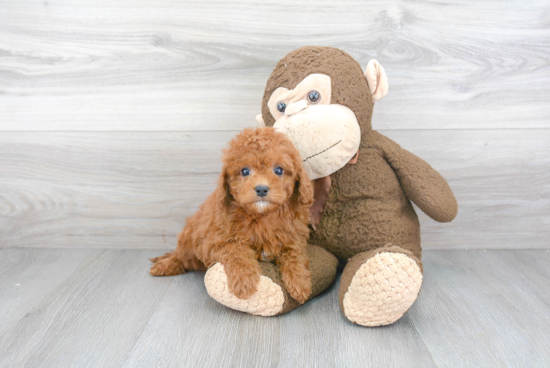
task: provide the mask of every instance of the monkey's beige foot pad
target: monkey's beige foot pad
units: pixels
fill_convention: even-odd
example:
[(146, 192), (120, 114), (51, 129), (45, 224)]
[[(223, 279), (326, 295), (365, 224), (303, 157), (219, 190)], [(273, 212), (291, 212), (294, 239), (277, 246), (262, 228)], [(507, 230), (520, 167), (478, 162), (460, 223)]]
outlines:
[(273, 316), (278, 314), (282, 311), (285, 300), (282, 288), (271, 280), (269, 277), (262, 275), (260, 281), (257, 292), (248, 299), (239, 299), (228, 290), (226, 273), (222, 264), (217, 263), (206, 272), (204, 281), (207, 291), (211, 297), (220, 303), (232, 309), (255, 315), (266, 316)]
[(382, 252), (375, 255), (362, 265), (355, 274), (343, 300), (344, 314), (352, 322), (365, 326), (379, 326), (391, 324), (398, 320), (412, 305), (418, 296), (422, 282), (422, 273), (416, 262), (405, 254), (399, 253)]

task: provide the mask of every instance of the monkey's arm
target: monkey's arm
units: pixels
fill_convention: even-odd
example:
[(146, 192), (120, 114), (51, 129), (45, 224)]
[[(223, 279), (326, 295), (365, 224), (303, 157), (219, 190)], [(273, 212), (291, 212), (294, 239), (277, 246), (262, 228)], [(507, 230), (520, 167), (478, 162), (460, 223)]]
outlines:
[(382, 151), (386, 160), (390, 165), (396, 174), (407, 196), (424, 212), (433, 219), (439, 222), (451, 222), (455, 217), (458, 210), (457, 202), (453, 193), (445, 179), (427, 163), (417, 156), (402, 148), (395, 142), (377, 132), (372, 131), (372, 145)]

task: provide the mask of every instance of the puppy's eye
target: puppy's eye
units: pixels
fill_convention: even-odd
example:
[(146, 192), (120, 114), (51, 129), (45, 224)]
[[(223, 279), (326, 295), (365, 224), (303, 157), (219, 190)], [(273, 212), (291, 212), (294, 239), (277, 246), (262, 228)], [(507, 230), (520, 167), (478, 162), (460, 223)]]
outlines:
[(277, 108), (279, 112), (284, 113), (286, 109), (287, 104), (283, 102), (279, 102), (277, 105)]
[(241, 175), (245, 177), (245, 176), (249, 176), (250, 175), (250, 171), (249, 168), (243, 168), (241, 171)]
[(274, 173), (278, 176), (279, 176), (283, 175), (284, 171), (280, 166), (278, 166), (274, 168)]
[(320, 93), (317, 91), (313, 90), (309, 92), (308, 97), (308, 101), (312, 103), (317, 103), (320, 99)]

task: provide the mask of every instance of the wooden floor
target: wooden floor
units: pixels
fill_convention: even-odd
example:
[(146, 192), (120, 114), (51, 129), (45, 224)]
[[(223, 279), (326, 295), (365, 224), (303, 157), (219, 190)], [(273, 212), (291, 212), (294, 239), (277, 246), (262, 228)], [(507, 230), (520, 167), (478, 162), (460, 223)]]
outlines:
[(343, 317), (337, 305), (337, 285), (306, 305), (286, 315), (272, 318), (257, 317), (227, 309), (210, 298), (204, 288), (202, 272), (167, 278), (154, 278), (148, 275), (149, 257), (159, 254), (159, 250), (44, 249), (0, 249), (0, 367), (334, 367), (447, 366), (466, 367), (541, 367), (550, 365), (550, 250), (452, 250), (424, 251), (425, 282), (419, 299), (406, 316), (390, 327), (366, 328), (351, 324)]

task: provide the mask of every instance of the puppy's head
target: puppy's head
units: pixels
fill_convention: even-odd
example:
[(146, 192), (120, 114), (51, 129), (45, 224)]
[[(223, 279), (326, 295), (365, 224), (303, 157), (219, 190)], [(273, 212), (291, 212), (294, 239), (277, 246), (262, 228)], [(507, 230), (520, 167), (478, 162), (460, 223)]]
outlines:
[(298, 152), (287, 136), (268, 127), (253, 129), (246, 129), (231, 140), (228, 149), (224, 150), (223, 163), (223, 168), (217, 191), (218, 203), (226, 207), (233, 205), (241, 206), (246, 212), (253, 214), (267, 214), (288, 202), (291, 206), (304, 205), (309, 205), (313, 203), (313, 186), (302, 166), (302, 161)]

